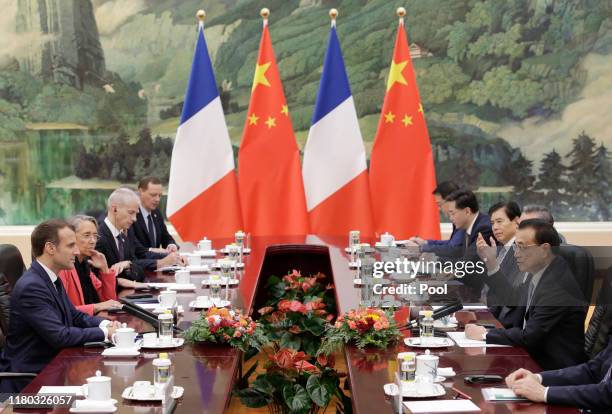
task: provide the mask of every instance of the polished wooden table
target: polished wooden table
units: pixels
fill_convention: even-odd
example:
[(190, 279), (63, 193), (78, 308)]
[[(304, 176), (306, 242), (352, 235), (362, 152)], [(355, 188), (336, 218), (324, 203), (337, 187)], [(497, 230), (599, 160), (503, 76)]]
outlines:
[[(241, 357), (239, 351), (223, 346), (186, 345), (169, 353), (174, 365), (175, 383), (185, 388), (185, 394), (175, 409), (175, 413), (221, 413), (227, 407)], [(35, 393), (44, 385), (81, 385), (98, 370), (112, 378), (112, 395), (119, 401), (118, 413), (163, 413), (160, 405), (132, 404), (122, 400), (121, 392), (136, 380), (152, 380), (153, 374), (152, 360), (159, 354), (144, 350), (138, 359), (116, 359), (102, 358), (100, 349), (69, 348), (64, 350), (24, 389), (23, 393)], [(239, 287), (230, 290), (229, 298), (233, 306), (252, 312), (254, 308), (258, 283), (262, 286), (262, 273), (266, 249), (273, 245), (290, 244), (294, 245), (307, 244), (327, 246), (339, 311), (343, 312), (359, 307), (361, 291), (353, 286), (354, 270), (348, 269), (349, 257), (344, 251), (347, 241), (345, 237), (308, 237), (253, 237), (250, 246), (253, 252), (245, 257), (245, 267)], [(484, 413), (578, 413), (575, 409), (534, 404), (492, 404), (484, 402), (479, 387), (464, 385), (463, 378), (466, 374), (489, 373), (504, 376), (521, 366), (538, 372), (539, 368), (524, 350), (517, 348), (465, 348), (453, 347), (435, 353), (441, 357), (440, 366), (452, 366), (457, 373), (452, 385), (468, 394)], [(397, 352), (408, 350), (402, 343), (391, 349), (362, 351), (352, 347), (346, 347), (345, 351), (354, 411), (359, 413), (394, 412), (390, 400), (386, 399), (382, 389), (383, 384), (391, 382), (396, 368), (395, 359)], [(178, 293), (178, 302), (185, 310), (178, 325), (184, 328), (200, 314), (190, 309), (188, 303), (197, 295), (207, 294), (207, 290), (200, 287), (201, 280), (208, 276), (195, 274), (191, 278), (198, 288), (196, 292)], [(117, 314), (106, 316), (126, 323), (142, 332), (153, 330), (150, 325), (128, 314)], [(150, 276), (149, 281), (172, 281), (173, 276), (156, 273)], [(213, 247), (220, 248), (232, 240), (213, 240)], [(477, 316), (485, 321), (491, 316), (482, 311)], [(55, 408), (53, 412), (61, 413), (68, 412), (68, 408)], [(456, 395), (449, 387), (446, 398), (452, 398)], [(187, 245), (182, 248), (188, 250), (194, 247)], [(127, 290), (122, 295), (134, 293)], [(404, 308), (404, 318), (408, 314)], [(296, 255), (300, 253), (296, 246)]]

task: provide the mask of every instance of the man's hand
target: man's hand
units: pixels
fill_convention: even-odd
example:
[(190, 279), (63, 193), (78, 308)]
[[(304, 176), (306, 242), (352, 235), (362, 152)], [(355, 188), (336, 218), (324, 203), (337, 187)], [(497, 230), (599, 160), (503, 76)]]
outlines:
[(521, 379), (515, 381), (513, 386), (511, 388), (517, 396), (524, 397), (534, 402), (545, 402), (545, 387), (541, 384), (536, 376), (532, 375), (533, 376), (527, 376)]
[(100, 270), (103, 273), (108, 273), (109, 271), (106, 258), (103, 254), (95, 250), (92, 250), (92, 254), (89, 260), (88, 261), (89, 265)]
[(509, 388), (512, 388), (516, 382), (517, 381), (521, 379), (529, 377), (534, 377), (539, 383), (539, 377), (535, 374), (528, 370), (523, 368), (519, 368), (521, 369), (516, 370), (507, 376), (505, 380), (506, 384)]
[(427, 244), (427, 241), (424, 239), (417, 236), (413, 236), (415, 237), (412, 237), (408, 240), (420, 246), (422, 245)]
[(178, 247), (174, 244), (169, 244), (166, 249), (167, 252), (169, 253), (176, 252), (178, 251)]
[(484, 327), (473, 324), (467, 324), (465, 327), (465, 335), (467, 339), (482, 341), (483, 339), (483, 335), (485, 335), (487, 331)]
[(179, 254), (175, 252), (171, 253), (170, 252), (167, 256), (162, 259), (157, 260), (157, 269), (163, 268), (164, 267), (176, 265), (176, 264), (181, 263), (181, 258)]
[(121, 303), (115, 300), (107, 300), (107, 301), (94, 304), (94, 314), (103, 311), (107, 310), (111, 308), (122, 308), (123, 306)]
[(482, 233), (479, 233), (477, 239), (476, 245), (477, 251), (478, 256), (484, 261), (487, 268), (490, 271), (494, 270), (497, 265), (497, 252), (495, 239), (491, 236), (489, 245), (482, 235)]
[(163, 248), (149, 248), (149, 252), (161, 254), (167, 254), (168, 252), (168, 250)]
[(111, 266), (111, 271), (112, 269), (115, 273), (117, 275), (121, 274), (124, 270), (129, 269), (131, 265), (131, 262), (126, 260), (127, 261), (118, 262)]
[(107, 340), (111, 342), (112, 342), (112, 337), (116, 330), (120, 328), (121, 328), (121, 323), (117, 321), (112, 321), (111, 323), (106, 326), (107, 332), (108, 330), (108, 335)]

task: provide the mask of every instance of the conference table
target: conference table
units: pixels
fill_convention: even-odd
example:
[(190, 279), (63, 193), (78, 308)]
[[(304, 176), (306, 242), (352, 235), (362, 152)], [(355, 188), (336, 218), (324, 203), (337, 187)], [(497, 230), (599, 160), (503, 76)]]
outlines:
[[(345, 312), (359, 307), (362, 292), (353, 283), (355, 270), (349, 268), (349, 256), (345, 251), (347, 237), (321, 237), (320, 236), (250, 237), (251, 254), (244, 256), (245, 267), (240, 276), (240, 285), (228, 291), (228, 298), (234, 307), (256, 314), (257, 296), (264, 294), (263, 286), (271, 268), (288, 271), (316, 265), (307, 253), (315, 250), (335, 284), (338, 312)], [(228, 346), (187, 343), (180, 348), (168, 351), (174, 367), (175, 384), (184, 387), (184, 394), (174, 409), (175, 413), (222, 413), (228, 406), (241, 364), (242, 353)], [(152, 360), (158, 357), (158, 352), (143, 350), (137, 359), (115, 359), (102, 357), (100, 348), (75, 347), (62, 350), (22, 392), (34, 395), (43, 385), (81, 385), (99, 369), (103, 375), (111, 377), (113, 398), (118, 400), (118, 413), (162, 414), (166, 408), (159, 405), (122, 400), (121, 393), (136, 380), (153, 380)], [(457, 375), (444, 384), (447, 394), (442, 399), (454, 399), (457, 394), (450, 388), (453, 386), (469, 396), (484, 413), (543, 413), (552, 414), (579, 413), (576, 409), (540, 404), (490, 403), (483, 400), (480, 386), (467, 386), (462, 379), (467, 375), (490, 373), (504, 376), (521, 367), (538, 371), (540, 366), (522, 349), (513, 347), (493, 348), (469, 348), (451, 347), (432, 352), (440, 357), (440, 367), (453, 367)], [(345, 346), (344, 354), (349, 377), (353, 408), (355, 413), (393, 412), (392, 401), (383, 394), (383, 385), (392, 381), (396, 367), (396, 356), (398, 352), (411, 350), (401, 342), (385, 350), (375, 349), (360, 350), (352, 346)], [(201, 282), (208, 274), (192, 274), (192, 281), (197, 287), (196, 292), (177, 292), (177, 302), (185, 309), (179, 318), (179, 327), (185, 328), (199, 316), (199, 312), (189, 308), (188, 303), (198, 295), (208, 294), (208, 290), (201, 287)], [(100, 316), (126, 323), (140, 332), (154, 331), (153, 326), (127, 313), (104, 314)], [(173, 282), (173, 275), (158, 273), (148, 274), (147, 282)], [(478, 321), (497, 323), (487, 311), (475, 311)], [(212, 247), (218, 249), (234, 241), (229, 239), (214, 239)], [(56, 407), (43, 412), (68, 413), (68, 407)], [(7, 412), (41, 412), (36, 410), (14, 409), (7, 407)], [(274, 251), (285, 253), (274, 265)], [(182, 251), (194, 250), (194, 246), (188, 243), (181, 246)], [(404, 319), (409, 316), (408, 309), (397, 311)], [(119, 296), (124, 296), (135, 292), (126, 289)]]

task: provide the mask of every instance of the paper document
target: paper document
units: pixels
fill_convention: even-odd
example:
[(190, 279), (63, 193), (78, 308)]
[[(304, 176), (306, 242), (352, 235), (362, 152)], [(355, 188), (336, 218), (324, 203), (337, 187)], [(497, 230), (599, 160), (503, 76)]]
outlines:
[(414, 401), (404, 402), (404, 406), (409, 409), (411, 413), (415, 414), (422, 413), (446, 413), (481, 412), (481, 409), (470, 400), (460, 399), (455, 400), (440, 400), (418, 401)]
[(528, 401), (526, 398), (520, 397), (515, 394), (511, 389), (507, 388), (483, 388), (482, 391), (483, 397), (488, 401)]
[(472, 347), (508, 347), (508, 345), (490, 344), (486, 343), (485, 341), (473, 340), (466, 338), (465, 332), (447, 332), (448, 337), (450, 337), (458, 346), (463, 348)]

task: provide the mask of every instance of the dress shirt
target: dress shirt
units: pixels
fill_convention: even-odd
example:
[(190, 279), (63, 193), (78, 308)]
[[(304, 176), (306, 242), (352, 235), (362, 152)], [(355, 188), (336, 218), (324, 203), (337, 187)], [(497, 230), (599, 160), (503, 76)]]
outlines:
[[(40, 261), (38, 261), (38, 262), (48, 275), (52, 282), (55, 287), (55, 284), (58, 279), (58, 276), (51, 270), (47, 267)], [(112, 322), (108, 320), (104, 320), (99, 324), (99, 328), (103, 331), (105, 339), (107, 342), (109, 340), (108, 335), (108, 331), (107, 326)]]
[(470, 225), (466, 231), (467, 236), (468, 240), (470, 238), (472, 233), (473, 227), (478, 217), (478, 213), (477, 211)]
[(122, 231), (117, 229), (112, 223), (107, 216), (104, 220), (105, 223), (108, 227), (112, 234), (118, 251), (120, 250), (120, 246), (117, 237), (124, 234)]

